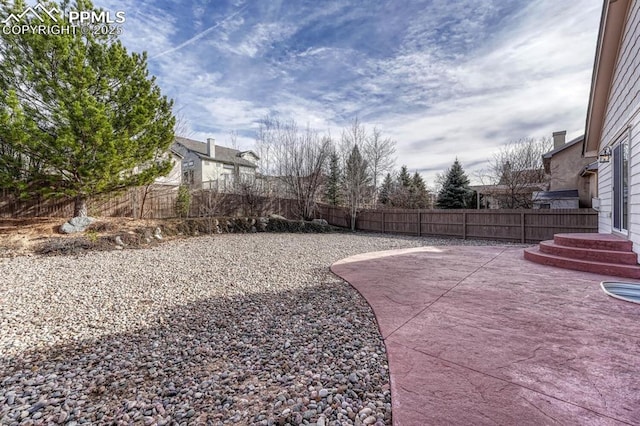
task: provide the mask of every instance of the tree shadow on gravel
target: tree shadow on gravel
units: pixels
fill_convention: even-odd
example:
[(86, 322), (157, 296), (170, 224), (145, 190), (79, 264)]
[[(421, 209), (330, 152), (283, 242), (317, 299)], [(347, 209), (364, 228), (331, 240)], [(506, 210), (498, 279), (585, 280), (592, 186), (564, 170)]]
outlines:
[(392, 423), (387, 361), (374, 317), (365, 301), (345, 282), (333, 281), (288, 292), (252, 294), (240, 297), (209, 299), (159, 312), (152, 326), (129, 333), (108, 335), (94, 340), (86, 340), (0, 359), (0, 424), (49, 424), (87, 421), (96, 424), (255, 424), (274, 425), (314, 423), (325, 420), (324, 424), (351, 424), (361, 410), (361, 419), (373, 416), (377, 425)]

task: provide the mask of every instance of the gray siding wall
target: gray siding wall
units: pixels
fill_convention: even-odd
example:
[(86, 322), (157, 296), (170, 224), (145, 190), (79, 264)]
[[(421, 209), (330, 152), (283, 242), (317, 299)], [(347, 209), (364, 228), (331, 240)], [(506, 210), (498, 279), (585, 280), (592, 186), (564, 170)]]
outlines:
[(634, 252), (640, 253), (640, 117), (636, 116), (631, 125), (632, 126), (629, 132), (630, 148), (630, 159), (629, 182), (630, 188), (629, 211), (629, 239), (633, 242)]
[(610, 143), (619, 130), (628, 123), (631, 117), (636, 110), (640, 101), (640, 1), (633, 1), (630, 10), (618, 57), (611, 89), (603, 128), (602, 141), (606, 144)]
[[(630, 187), (629, 202), (630, 211), (628, 237), (634, 244), (634, 251), (640, 254), (640, 124), (637, 113), (640, 109), (640, 0), (634, 0), (631, 5), (623, 37), (610, 92), (600, 145), (600, 149), (618, 141), (628, 135), (630, 147), (629, 178)], [(598, 195), (600, 199), (599, 232), (612, 233), (612, 163), (600, 163), (598, 174)], [(630, 130), (624, 130), (630, 125)]]

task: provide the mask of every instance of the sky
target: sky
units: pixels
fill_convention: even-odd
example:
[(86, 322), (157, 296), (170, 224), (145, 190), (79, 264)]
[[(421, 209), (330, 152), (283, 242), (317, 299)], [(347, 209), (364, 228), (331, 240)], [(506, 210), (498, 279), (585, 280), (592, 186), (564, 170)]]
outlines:
[(525, 137), (550, 137), (553, 131), (566, 130), (568, 139), (583, 135), (602, 0), (575, 0), (567, 3), (554, 0), (405, 0), (401, 1), (319, 0), (232, 0), (150, 1), (94, 0), (97, 7), (126, 13), (121, 40), (130, 51), (148, 52), (148, 66), (164, 94), (176, 101), (176, 113), (186, 125), (189, 137), (203, 141), (213, 136), (220, 145), (231, 145), (231, 133), (236, 132), (239, 149), (252, 149), (259, 120), (269, 114), (329, 133), (336, 139), (356, 116), (370, 130), (375, 126), (397, 143), (396, 164), (420, 172), (431, 186), (437, 174), (448, 168), (457, 156), (472, 181), (502, 144)]

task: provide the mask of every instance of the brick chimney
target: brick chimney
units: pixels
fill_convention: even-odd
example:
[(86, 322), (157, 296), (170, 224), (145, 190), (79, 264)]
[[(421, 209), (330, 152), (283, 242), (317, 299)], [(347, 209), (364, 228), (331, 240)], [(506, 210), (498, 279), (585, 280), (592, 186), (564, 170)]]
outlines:
[(213, 138), (207, 138), (207, 156), (212, 157), (210, 158), (215, 158), (215, 139)]
[(566, 140), (566, 129), (565, 131), (561, 131), (555, 132), (553, 134), (554, 145), (554, 149), (557, 149), (561, 147), (565, 144)]

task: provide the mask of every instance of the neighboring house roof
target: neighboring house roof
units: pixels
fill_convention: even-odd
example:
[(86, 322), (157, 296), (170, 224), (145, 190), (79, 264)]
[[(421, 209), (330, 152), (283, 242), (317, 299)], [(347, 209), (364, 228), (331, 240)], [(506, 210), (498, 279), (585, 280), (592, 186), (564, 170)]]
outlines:
[(595, 161), (585, 166), (583, 170), (581, 171), (580, 176), (585, 176), (589, 174), (596, 173), (597, 173), (598, 169), (598, 161)]
[(495, 195), (506, 194), (510, 194), (513, 190), (517, 190), (516, 192), (525, 194), (531, 192), (538, 191), (546, 189), (547, 185), (543, 183), (528, 183), (520, 185), (516, 188), (513, 188), (507, 185), (502, 184), (492, 185), (476, 185), (470, 186), (470, 190), (471, 189), (480, 193), (485, 194), (491, 194)]
[(180, 158), (181, 159), (185, 158), (184, 157), (182, 154), (172, 147), (170, 149), (170, 153)]
[(570, 198), (579, 198), (579, 194), (577, 189), (575, 190), (564, 190), (550, 191), (538, 192), (534, 194), (534, 201), (551, 200), (563, 199)]
[[(257, 168), (257, 165), (239, 156), (243, 154), (249, 151), (240, 152), (241, 151), (221, 146), (215, 145), (215, 152), (213, 157), (207, 155), (207, 143), (181, 137), (176, 137), (176, 143), (181, 145), (190, 151), (194, 153), (200, 158), (205, 160), (218, 162), (228, 164), (235, 164), (246, 167)], [(258, 155), (253, 155), (259, 159)]]
[(594, 156), (598, 154), (600, 142), (612, 80), (614, 76), (615, 68), (625, 27), (625, 20), (632, 0), (620, 0), (614, 1), (604, 0), (597, 45), (587, 115), (585, 138), (583, 149), (584, 156)]
[(545, 159), (549, 159), (560, 152), (564, 151), (568, 148), (584, 141), (584, 135), (583, 135), (574, 139), (555, 149), (544, 154), (543, 153), (543, 158)]

